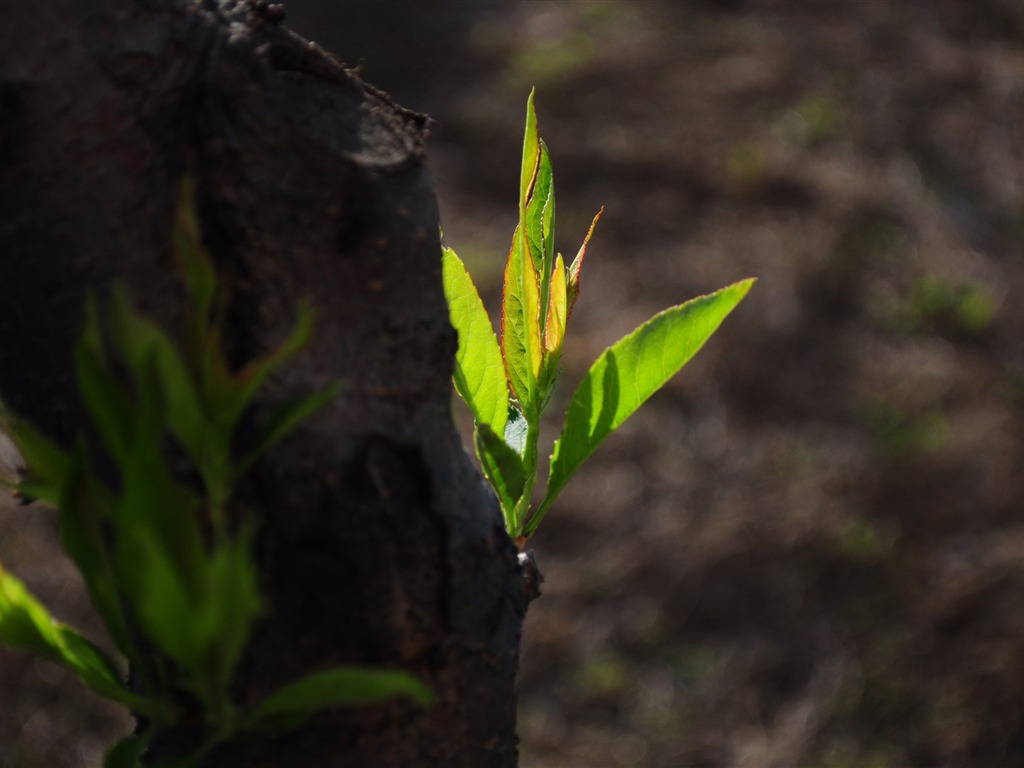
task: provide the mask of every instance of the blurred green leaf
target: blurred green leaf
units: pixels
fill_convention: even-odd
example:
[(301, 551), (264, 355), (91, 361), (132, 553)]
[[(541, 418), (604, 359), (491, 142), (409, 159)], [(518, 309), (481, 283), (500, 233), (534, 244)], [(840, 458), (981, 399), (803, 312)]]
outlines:
[(35, 498), (40, 499), (55, 505), (59, 504), (62, 486), (69, 470), (71, 460), (69, 454), (48, 438), (41, 432), (22, 419), (17, 419), (13, 421), (11, 434), (27, 468), (27, 477), (18, 485), (21, 491)]
[(434, 693), (423, 683), (403, 671), (370, 669), (359, 667), (339, 667), (316, 673), (285, 686), (266, 698), (246, 719), (248, 729), (253, 730), (265, 727), (288, 729), (299, 725), (315, 712), (330, 708), (372, 705), (399, 696), (405, 697), (422, 707), (428, 707), (434, 700)]
[(85, 301), (85, 322), (81, 337), (74, 348), (76, 375), (79, 390), (104, 446), (116, 463), (122, 461), (128, 448), (132, 426), (132, 417), (128, 394), (107, 369), (95, 299), (90, 295)]
[(252, 556), (253, 529), (249, 528), (239, 533), (213, 551), (207, 562), (206, 583), (199, 612), (192, 619), (194, 632), (198, 637), (208, 667), (204, 670), (212, 684), (223, 691), (227, 690), (250, 633), (252, 623), (260, 613), (262, 606), (258, 586), (259, 577)]
[(90, 688), (100, 695), (142, 711), (153, 711), (142, 699), (127, 689), (114, 665), (106, 655), (74, 630), (56, 621), (49, 613), (28, 591), (20, 581), (10, 574), (0, 564), (0, 640), (9, 645), (41, 655), (70, 668)]
[(111, 500), (108, 493), (89, 477), (84, 442), (80, 439), (72, 456), (70, 467), (64, 482), (59, 503), (61, 541), (65, 551), (75, 563), (83, 577), (94, 606), (103, 618), (107, 628), (119, 649), (127, 655), (131, 655), (132, 645), (121, 605), (121, 596), (113, 569), (109, 541), (109, 532), (104, 533), (104, 525), (110, 518)]

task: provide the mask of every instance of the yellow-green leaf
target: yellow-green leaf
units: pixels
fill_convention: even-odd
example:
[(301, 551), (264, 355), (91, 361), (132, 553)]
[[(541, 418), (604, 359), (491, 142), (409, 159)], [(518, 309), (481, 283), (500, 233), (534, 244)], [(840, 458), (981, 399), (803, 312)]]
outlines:
[(477, 423), (487, 425), (497, 434), (503, 434), (508, 412), (508, 394), (502, 357), (494, 331), (477, 289), (463, 263), (451, 248), (443, 248), (443, 285), (448, 304), (451, 322), (458, 334), (458, 347), (453, 374), (456, 390), (469, 407)]
[(710, 294), (668, 309), (656, 315), (602, 353), (592, 366), (572, 397), (562, 432), (555, 444), (551, 462), (546, 496), (535, 514), (525, 526), (524, 532), (528, 537), (536, 528), (550, 504), (579, 467), (608, 435), (618, 427), (692, 358), (749, 290), (754, 280), (745, 280)]

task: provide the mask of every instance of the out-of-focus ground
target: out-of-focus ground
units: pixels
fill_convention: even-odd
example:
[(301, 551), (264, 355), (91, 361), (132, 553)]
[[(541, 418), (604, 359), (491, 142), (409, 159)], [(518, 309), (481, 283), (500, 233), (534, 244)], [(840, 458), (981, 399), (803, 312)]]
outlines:
[[(568, 487), (532, 543), (547, 581), (525, 624), (519, 706), (523, 766), (824, 766), (1016, 766), (1024, 764), (1024, 307), (1024, 3), (981, 0), (918, 2), (564, 2), (315, 2), (288, 3), (292, 26), (354, 64), (364, 60), (363, 76), (438, 120), (430, 148), (447, 241), (463, 256), (494, 308), (513, 225), (525, 95), (536, 84), (541, 133), (552, 150), (558, 194), (558, 248), (572, 257), (597, 207), (607, 207), (587, 258), (549, 432), (555, 433), (572, 387), (601, 350), (658, 309), (751, 275), (760, 278), (753, 291), (692, 364), (602, 447)], [(53, 666), (0, 649), (0, 768), (95, 766), (105, 741), (129, 726)], [(0, 561), (46, 596), (63, 619), (89, 623), (80, 585), (56, 554), (54, 520), (45, 510), (1, 508)]]

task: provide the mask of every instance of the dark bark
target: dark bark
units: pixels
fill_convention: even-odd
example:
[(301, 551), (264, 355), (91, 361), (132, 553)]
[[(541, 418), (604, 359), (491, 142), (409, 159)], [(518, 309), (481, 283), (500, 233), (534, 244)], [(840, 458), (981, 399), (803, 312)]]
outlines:
[[(188, 169), (197, 178), (203, 231), (231, 297), (225, 340), (233, 359), (246, 360), (276, 345), (291, 328), (299, 302), (310, 299), (318, 312), (314, 342), (270, 386), (258, 409), (340, 378), (344, 389), (331, 405), (282, 443), (239, 489), (239, 506), (264, 525), (258, 553), (268, 613), (256, 630), (236, 683), (239, 702), (249, 703), (305, 673), (340, 663), (399, 666), (432, 683), (440, 701), (426, 712), (404, 703), (324, 714), (284, 739), (239, 739), (210, 755), (209, 766), (514, 765), (514, 691), (519, 635), (526, 606), (514, 550), (492, 501), (461, 445), (450, 416), (450, 376), (455, 340), (441, 289), (437, 206), (423, 157), (426, 119), (401, 109), (321, 51), (292, 35), (259, 3), (108, 0), (5, 2), (0, 33), (0, 287), (0, 395), (8, 406), (66, 442), (83, 426), (70, 370), (86, 292), (123, 281), (141, 310), (173, 329), (181, 312), (182, 293), (170, 254), (171, 219), (178, 183)], [(189, 745), (198, 735), (185, 729), (158, 735), (153, 751), (159, 758)]]

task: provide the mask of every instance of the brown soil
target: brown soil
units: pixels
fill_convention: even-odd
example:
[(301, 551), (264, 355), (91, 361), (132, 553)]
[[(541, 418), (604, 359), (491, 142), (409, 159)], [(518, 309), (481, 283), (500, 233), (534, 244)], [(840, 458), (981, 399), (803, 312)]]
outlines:
[[(292, 25), (352, 63), (364, 59), (364, 76), (438, 120), (431, 152), (447, 239), (482, 283), (493, 308), (512, 226), (525, 97), (535, 84), (542, 133), (552, 152), (559, 194), (559, 248), (573, 255), (595, 209), (607, 207), (588, 257), (565, 359), (565, 387), (551, 407), (553, 433), (574, 384), (600, 350), (658, 309), (751, 275), (760, 278), (752, 293), (692, 364), (604, 445), (566, 490), (534, 540), (546, 591), (530, 610), (523, 649), (520, 714), (524, 766), (1014, 766), (1024, 764), (1024, 452), (1024, 304), (1016, 296), (1024, 284), (1024, 5), (1017, 2), (584, 2), (332, 3), (290, 2)], [(93, 766), (106, 741), (129, 726), (52, 666), (0, 649), (0, 768)], [(53, 518), (46, 510), (0, 508), (0, 561), (46, 596), (63, 619), (88, 623), (81, 587), (56, 553)]]

